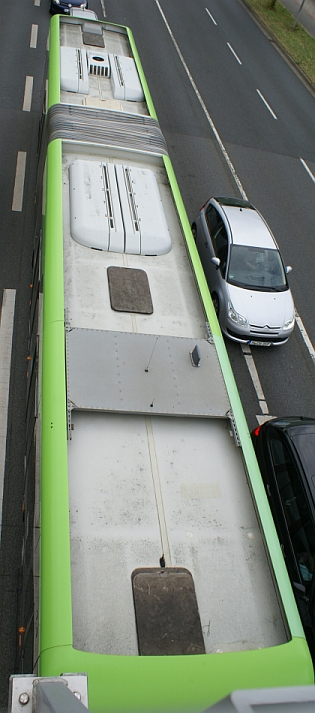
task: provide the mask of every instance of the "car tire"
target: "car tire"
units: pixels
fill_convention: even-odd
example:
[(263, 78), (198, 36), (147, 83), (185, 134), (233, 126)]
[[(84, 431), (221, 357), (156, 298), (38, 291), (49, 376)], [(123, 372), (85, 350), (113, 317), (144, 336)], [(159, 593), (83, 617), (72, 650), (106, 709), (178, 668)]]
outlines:
[(219, 299), (216, 293), (212, 293), (211, 295), (214, 308), (215, 312), (217, 317), (219, 317), (220, 306)]
[(192, 233), (194, 238), (195, 244), (197, 240), (197, 231), (196, 226), (194, 223), (191, 228)]

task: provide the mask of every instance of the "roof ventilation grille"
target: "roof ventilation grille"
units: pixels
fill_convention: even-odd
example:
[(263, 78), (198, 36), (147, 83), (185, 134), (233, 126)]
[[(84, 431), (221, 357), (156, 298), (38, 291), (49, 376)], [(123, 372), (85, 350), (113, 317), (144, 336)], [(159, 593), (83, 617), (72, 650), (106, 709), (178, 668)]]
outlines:
[(88, 67), (89, 75), (92, 75), (102, 77), (109, 77), (110, 73), (108, 55), (104, 53), (97, 53), (89, 51), (87, 52), (88, 58)]

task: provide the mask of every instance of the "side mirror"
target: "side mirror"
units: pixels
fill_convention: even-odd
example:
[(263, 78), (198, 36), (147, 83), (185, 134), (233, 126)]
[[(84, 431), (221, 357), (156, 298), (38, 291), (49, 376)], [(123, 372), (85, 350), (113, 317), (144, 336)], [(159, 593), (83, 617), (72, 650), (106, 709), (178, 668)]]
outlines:
[(292, 267), (290, 266), (286, 266), (285, 269), (286, 274), (288, 274), (292, 271)]
[(215, 265), (217, 269), (220, 267), (221, 262), (219, 258), (215, 257), (213, 257), (212, 259), (211, 257), (211, 262)]

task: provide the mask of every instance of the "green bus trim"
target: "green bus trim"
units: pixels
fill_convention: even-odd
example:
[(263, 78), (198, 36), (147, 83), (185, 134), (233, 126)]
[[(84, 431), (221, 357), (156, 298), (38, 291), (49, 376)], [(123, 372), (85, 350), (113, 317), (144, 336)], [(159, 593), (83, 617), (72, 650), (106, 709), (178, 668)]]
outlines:
[(282, 646), (245, 652), (186, 656), (144, 657), (126, 656), (111, 656), (81, 652), (65, 646), (43, 652), (41, 658), (41, 675), (60, 675), (60, 672), (85, 672), (88, 676), (88, 708), (94, 713), (158, 713), (164, 711), (175, 713), (198, 713), (228, 695), (231, 691), (239, 689), (259, 688), (308, 684), (312, 682), (312, 671), (307, 648), (303, 639), (297, 638)]

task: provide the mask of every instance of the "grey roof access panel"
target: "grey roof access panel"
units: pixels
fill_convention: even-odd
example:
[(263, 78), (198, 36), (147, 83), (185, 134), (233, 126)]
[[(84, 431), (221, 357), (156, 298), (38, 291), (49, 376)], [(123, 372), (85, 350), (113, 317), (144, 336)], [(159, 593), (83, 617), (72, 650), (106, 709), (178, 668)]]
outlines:
[(147, 314), (152, 314), (153, 307), (150, 289), (147, 274), (144, 270), (139, 269), (110, 266), (107, 271), (110, 299), (112, 309), (119, 311)]
[[(67, 358), (68, 401), (69, 409), (96, 410), (116, 412), (183, 416), (226, 417), (230, 406), (217, 356), (214, 347), (206, 340), (98, 330), (74, 328), (66, 334)], [(191, 354), (197, 344), (200, 355), (200, 367), (193, 366)]]

